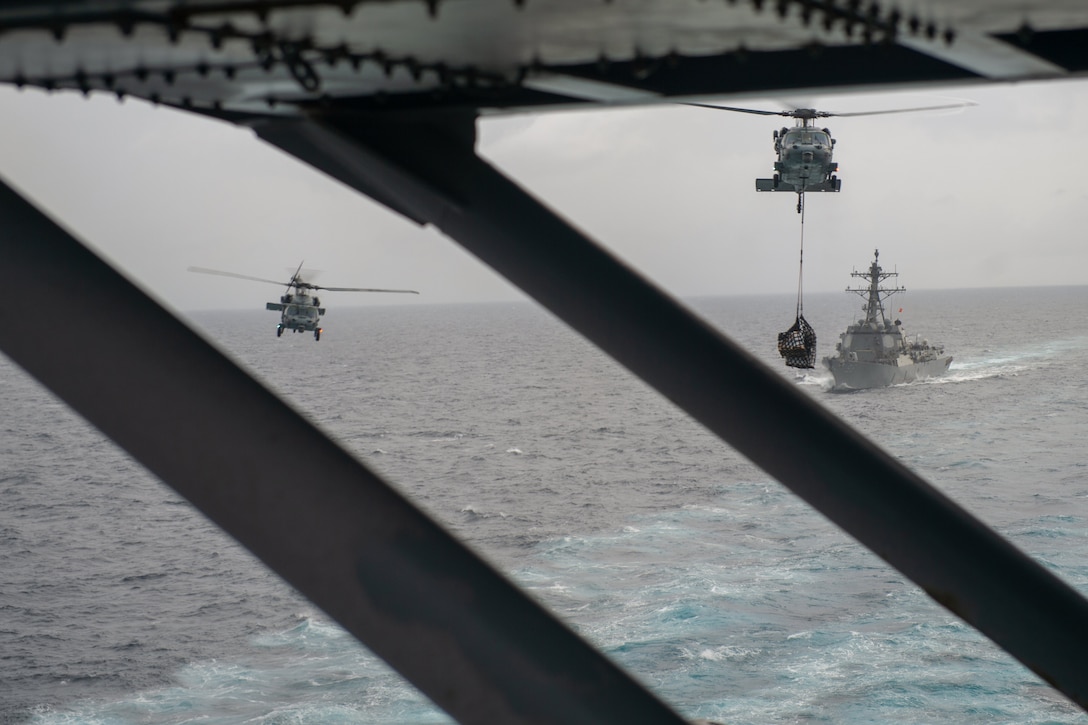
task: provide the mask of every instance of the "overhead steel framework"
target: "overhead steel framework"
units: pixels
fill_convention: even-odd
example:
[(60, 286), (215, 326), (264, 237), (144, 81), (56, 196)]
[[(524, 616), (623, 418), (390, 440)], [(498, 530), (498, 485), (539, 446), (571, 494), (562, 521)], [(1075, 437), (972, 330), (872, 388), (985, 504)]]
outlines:
[[(259, 136), (420, 224), (433, 224), (577, 330), (1082, 707), (1088, 708), (1088, 603), (1078, 593), (549, 210), (474, 154), (475, 120), (482, 113), (596, 103), (646, 103), (798, 88), (822, 89), (1068, 77), (1088, 70), (1088, 6), (1056, 0), (997, 10), (984, 0), (964, 0), (935, 18), (909, 4), (792, 0), (729, 3), (544, 0), (227, 1), (185, 2), (73, 0), (47, 3), (7, 2), (0, 7), (0, 81), (19, 86), (131, 95), (251, 126)], [(14, 305), (0, 307), (0, 348), (360, 639), (461, 723), (676, 723), (679, 717), (400, 496), (397, 492), (159, 306), (6, 185), (0, 189), (0, 254), (10, 295), (37, 300), (33, 322)], [(108, 340), (95, 331), (103, 315), (115, 322)], [(299, 456), (277, 456), (287, 438)], [(778, 455), (784, 438), (792, 455)]]

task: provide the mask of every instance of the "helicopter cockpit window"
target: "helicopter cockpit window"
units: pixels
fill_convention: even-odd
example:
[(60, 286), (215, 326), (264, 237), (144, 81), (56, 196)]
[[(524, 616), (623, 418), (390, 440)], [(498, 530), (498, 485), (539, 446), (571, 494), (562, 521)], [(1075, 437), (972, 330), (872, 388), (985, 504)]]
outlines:
[(802, 131), (798, 131), (787, 134), (784, 141), (785, 145), (793, 145), (797, 144), (830, 146), (830, 142), (827, 134), (822, 132)]

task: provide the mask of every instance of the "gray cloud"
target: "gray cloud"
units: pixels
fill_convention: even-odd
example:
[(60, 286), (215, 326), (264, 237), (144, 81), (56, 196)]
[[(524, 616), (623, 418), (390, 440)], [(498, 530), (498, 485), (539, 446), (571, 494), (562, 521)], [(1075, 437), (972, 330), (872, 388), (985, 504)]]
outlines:
[[(1, 174), (154, 294), (177, 309), (260, 308), (270, 292), (258, 284), (189, 274), (185, 268), (194, 264), (276, 279), (301, 261), (323, 271), (322, 284), (416, 288), (420, 298), (336, 296), (336, 305), (434, 303), (521, 298), (521, 294), (433, 229), (418, 227), (257, 140), (250, 131), (136, 101), (2, 89), (0, 97), (7, 128), (0, 141)], [(1088, 111), (1088, 81), (961, 87), (928, 92), (841, 95), (811, 99), (821, 110), (846, 111), (934, 104), (955, 96), (980, 103), (962, 112), (829, 119), (844, 186), (840, 194), (810, 195), (805, 226), (806, 291), (843, 289), (850, 269), (865, 264), (875, 246), (911, 289), (1088, 283), (1088, 249), (1082, 239), (1086, 196), (1079, 165), (1081, 121)], [(677, 295), (795, 291), (800, 223), (790, 194), (755, 194), (752, 179), (772, 173), (771, 131), (786, 120), (671, 106), (484, 118), (480, 123), (480, 152), (559, 212)], [(731, 99), (730, 105), (778, 108), (775, 99)]]

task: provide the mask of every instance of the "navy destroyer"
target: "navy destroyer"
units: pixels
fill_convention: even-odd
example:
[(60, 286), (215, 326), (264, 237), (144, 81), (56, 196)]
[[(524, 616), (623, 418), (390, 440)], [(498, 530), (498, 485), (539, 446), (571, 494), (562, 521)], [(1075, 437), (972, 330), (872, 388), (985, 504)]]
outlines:
[(879, 265), (879, 250), (876, 250), (872, 264), (866, 272), (852, 272), (851, 276), (867, 280), (868, 286), (859, 288), (847, 288), (847, 292), (858, 294), (866, 300), (862, 308), (866, 317), (847, 327), (836, 346), (836, 355), (823, 358), (824, 365), (829, 368), (834, 378), (836, 388), (865, 389), (911, 382), (918, 379), (943, 375), (948, 369), (953, 357), (944, 354), (943, 347), (915, 337), (911, 339), (904, 334), (901, 321), (889, 322), (885, 314), (884, 301), (894, 294), (907, 290), (899, 286), (887, 287), (881, 285), (884, 281), (898, 276), (897, 272), (885, 272)]

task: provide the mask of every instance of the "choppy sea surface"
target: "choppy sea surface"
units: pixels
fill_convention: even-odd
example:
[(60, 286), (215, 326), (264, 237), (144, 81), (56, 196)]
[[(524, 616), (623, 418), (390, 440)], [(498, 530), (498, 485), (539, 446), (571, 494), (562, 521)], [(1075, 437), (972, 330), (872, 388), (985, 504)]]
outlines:
[[(254, 311), (193, 314), (191, 323), (685, 715), (729, 722), (1086, 723), (1086, 715), (768, 477), (541, 309), (529, 304), (331, 308), (320, 343), (305, 335), (274, 336), (274, 314)], [(450, 721), (377, 659), (5, 358), (0, 363), (0, 723), (444, 723)], [(800, 373), (784, 368), (775, 351), (776, 334), (793, 323), (795, 301), (785, 296), (700, 298), (685, 303), (1079, 589), (1088, 594), (1088, 326), (1088, 287), (913, 292), (893, 299), (906, 330), (944, 344), (955, 359), (946, 378), (879, 390), (833, 393), (827, 372)], [(857, 297), (841, 294), (808, 295), (804, 309), (826, 355), (848, 322), (859, 315)]]

